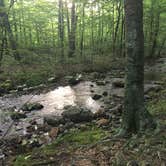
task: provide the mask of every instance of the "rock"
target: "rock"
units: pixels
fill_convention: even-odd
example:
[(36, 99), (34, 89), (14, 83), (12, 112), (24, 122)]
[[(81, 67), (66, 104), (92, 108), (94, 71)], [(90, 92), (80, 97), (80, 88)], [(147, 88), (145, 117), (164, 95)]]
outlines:
[(54, 129), (53, 127), (49, 133), (49, 135), (51, 139), (55, 139), (58, 135), (59, 129), (58, 127), (54, 127)]
[(124, 79), (120, 78), (114, 78), (112, 82), (112, 85), (117, 88), (121, 88), (124, 87)]
[(102, 98), (102, 96), (97, 94), (96, 94), (91, 98), (94, 100), (100, 100), (98, 99)]
[(26, 130), (27, 132), (31, 133), (35, 131), (36, 129), (34, 125), (31, 125), (27, 127)]
[(26, 103), (26, 105), (25, 103), (21, 109), (24, 111), (29, 112), (35, 110), (39, 110), (43, 108), (43, 107), (44, 106), (39, 103)]
[(56, 82), (57, 79), (55, 77), (52, 77), (48, 78), (47, 82), (48, 80), (48, 83), (52, 83)]
[(56, 127), (60, 125), (61, 124), (65, 124), (65, 122), (66, 122), (64, 118), (59, 116), (50, 116), (48, 117), (44, 117), (44, 123), (48, 123), (46, 124)]
[(103, 81), (98, 81), (95, 83), (99, 86), (103, 86), (107, 84)]
[(105, 111), (102, 109), (97, 110), (94, 114), (94, 118), (99, 118), (107, 116), (106, 115)]
[(25, 89), (27, 85), (25, 84), (17, 86), (17, 90), (19, 91), (23, 91), (24, 87)]
[(76, 106), (68, 106), (64, 108), (65, 110), (62, 114), (62, 116), (63, 118), (71, 120), (71, 121), (76, 123), (80, 122), (84, 122), (87, 121), (87, 122), (92, 120), (93, 118), (93, 113), (91, 111), (84, 108), (83, 108)]
[(108, 96), (108, 92), (104, 91), (102, 95), (104, 96)]
[(68, 81), (68, 83), (72, 86), (76, 85), (82, 81), (82, 75), (80, 74), (76, 74), (76, 76), (70, 76), (66, 77)]
[(107, 119), (101, 118), (103, 119), (98, 120), (96, 123), (99, 127), (103, 126), (107, 126), (109, 124), (109, 120)]
[(11, 90), (12, 90), (13, 87), (12, 82), (11, 80), (6, 80), (6, 81), (0, 84), (0, 93), (7, 93)]
[(70, 128), (74, 127), (74, 123), (70, 121), (71, 122), (67, 122), (64, 126), (65, 131), (66, 129), (70, 129)]
[(17, 90), (10, 90), (9, 93), (11, 94), (15, 94), (19, 91)]
[(156, 92), (162, 89), (162, 86), (157, 84), (145, 84), (144, 87), (144, 93), (146, 93), (146, 94), (151, 91), (156, 91)]
[(17, 112), (13, 112), (13, 114), (12, 112), (10, 116), (11, 118), (11, 119), (15, 121), (16, 120), (22, 119), (27, 117), (25, 113)]

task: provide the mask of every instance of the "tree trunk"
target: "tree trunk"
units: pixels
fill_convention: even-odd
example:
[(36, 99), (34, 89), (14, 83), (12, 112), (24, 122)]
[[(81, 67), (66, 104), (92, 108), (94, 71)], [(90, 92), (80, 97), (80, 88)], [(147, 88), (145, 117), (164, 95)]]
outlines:
[(59, 21), (58, 25), (59, 33), (59, 42), (60, 48), (61, 58), (61, 62), (65, 61), (64, 60), (64, 21), (63, 8), (63, 4), (62, 0), (59, 0), (59, 16), (58, 21)]
[(2, 12), (0, 12), (0, 20), (2, 20), (2, 24), (4, 28), (5, 26), (6, 31), (8, 32), (8, 36), (11, 47), (13, 51), (14, 58), (19, 61), (20, 60), (20, 56), (18, 51), (17, 50), (17, 45), (15, 40), (13, 34), (9, 21), (7, 13), (6, 14), (4, 0), (0, 0), (0, 6), (3, 10), (4, 8), (4, 11)]
[(131, 133), (137, 132), (141, 130), (145, 130), (147, 128), (152, 127), (153, 124), (154, 126), (153, 120), (151, 116), (147, 110), (145, 109), (144, 100), (144, 47), (143, 24), (143, 4), (142, 0), (126, 0), (125, 3), (125, 15), (126, 37), (126, 49), (127, 59), (126, 72), (125, 93), (124, 110), (123, 114), (122, 129), (119, 134), (121, 135), (125, 135)]
[(76, 41), (76, 28), (77, 24), (76, 9), (74, 0), (72, 1), (71, 16), (71, 27), (69, 35), (69, 51), (68, 55), (69, 57), (73, 57), (75, 52), (76, 46), (75, 39)]

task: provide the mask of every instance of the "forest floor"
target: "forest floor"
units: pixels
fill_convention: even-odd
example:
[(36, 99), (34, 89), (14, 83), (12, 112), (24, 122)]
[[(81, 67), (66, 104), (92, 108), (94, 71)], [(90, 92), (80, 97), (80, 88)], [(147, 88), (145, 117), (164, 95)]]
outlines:
[[(5, 153), (7, 160), (0, 160), (0, 165), (29, 166), (38, 166), (42, 165), (59, 166), (72, 166), (119, 166), (124, 165), (133, 166), (137, 165), (144, 166), (166, 166), (166, 92), (166, 78), (164, 75), (165, 71), (160, 71), (161, 77), (158, 77), (158, 74), (154, 74), (154, 67), (148, 67), (149, 74), (145, 75), (149, 81), (160, 86), (160, 88), (153, 87), (145, 93), (145, 98), (146, 98), (145, 102), (148, 109), (153, 116), (157, 123), (157, 128), (154, 130), (145, 131), (144, 133), (140, 133), (136, 135), (133, 134), (130, 138), (116, 138), (115, 136), (120, 128), (121, 120), (121, 115), (123, 111), (123, 96), (121, 92), (110, 97), (109, 100), (105, 101), (109, 107), (105, 108), (104, 112), (111, 112), (111, 118), (102, 113), (102, 115), (89, 122), (81, 122), (76, 125), (71, 125), (71, 127), (60, 134), (57, 133), (61, 126), (56, 127), (52, 127), (48, 133), (51, 138), (51, 142), (39, 146), (34, 140), (31, 147), (27, 146), (27, 139), (18, 137), (7, 142), (1, 139), (0, 146), (5, 142), (6, 146)], [(95, 73), (95, 82), (102, 83), (105, 74)], [(124, 72), (120, 70), (115, 72), (115, 77), (124, 77)], [(84, 81), (91, 78), (89, 74), (84, 76)], [(4, 157), (1, 151), (0, 158)], [(121, 86), (121, 82), (118, 82), (118, 86)], [(156, 76), (158, 80), (154, 80)], [(112, 102), (114, 104), (111, 106), (110, 106)]]

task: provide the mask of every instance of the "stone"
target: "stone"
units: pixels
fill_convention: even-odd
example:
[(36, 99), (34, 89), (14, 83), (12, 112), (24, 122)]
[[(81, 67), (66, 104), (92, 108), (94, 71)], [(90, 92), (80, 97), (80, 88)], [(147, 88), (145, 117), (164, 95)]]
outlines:
[(12, 112), (10, 116), (12, 120), (16, 121), (15, 120), (23, 119), (27, 117), (25, 113), (17, 112)]
[(123, 88), (124, 86), (124, 79), (120, 78), (114, 78), (112, 82), (112, 85), (117, 88)]
[(47, 123), (48, 125), (56, 127), (60, 125), (61, 124), (65, 124), (65, 122), (66, 122), (64, 118), (59, 116), (47, 116), (49, 117), (44, 117), (44, 123)]
[(97, 94), (96, 94), (94, 95), (93, 95), (92, 99), (95, 100), (100, 100), (98, 99), (102, 98), (102, 96)]
[(156, 92), (162, 89), (162, 86), (157, 84), (145, 84), (144, 87), (144, 93), (146, 94), (150, 92), (151, 91), (156, 91)]
[(25, 103), (21, 109), (24, 110), (22, 111), (29, 112), (35, 110), (39, 110), (43, 108), (44, 106), (42, 104), (38, 103), (26, 103), (26, 105)]
[(94, 113), (94, 117), (97, 118), (105, 117), (106, 115), (105, 111), (103, 110), (105, 109), (100, 109), (98, 110)]
[(82, 75), (80, 74), (76, 74), (76, 76), (70, 76), (66, 77), (69, 84), (72, 86), (76, 85), (82, 81)]
[(56, 82), (56, 78), (55, 77), (52, 77), (48, 78), (47, 82), (48, 80), (48, 83), (52, 83)]
[(105, 86), (107, 84), (103, 81), (98, 81), (95, 83), (99, 86)]
[(104, 91), (102, 95), (104, 96), (108, 96), (108, 92)]
[(81, 107), (75, 106), (68, 106), (63, 109), (65, 110), (62, 114), (62, 116), (63, 118), (71, 120), (71, 121), (76, 123), (83, 122), (87, 122), (92, 120), (93, 118), (93, 113), (89, 110)]
[(23, 91), (24, 87), (25, 89), (27, 85), (25, 84), (17, 86), (17, 90), (19, 91)]
[(103, 118), (99, 120), (95, 123), (100, 127), (103, 126), (107, 126), (109, 124), (109, 120), (104, 118)]

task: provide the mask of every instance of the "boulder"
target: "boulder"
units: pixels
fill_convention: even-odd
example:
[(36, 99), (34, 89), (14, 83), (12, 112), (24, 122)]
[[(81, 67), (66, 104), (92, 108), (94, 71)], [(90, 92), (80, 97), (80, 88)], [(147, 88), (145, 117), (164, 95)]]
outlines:
[(75, 106), (68, 106), (64, 108), (66, 110), (62, 113), (62, 117), (66, 119), (68, 119), (73, 122), (76, 123), (83, 122), (87, 122), (92, 120), (93, 118), (93, 113), (91, 111), (81, 107)]

